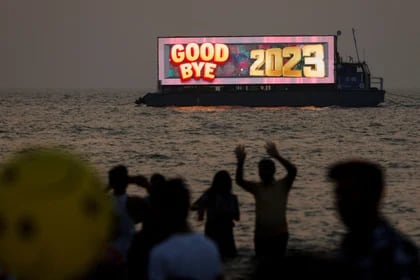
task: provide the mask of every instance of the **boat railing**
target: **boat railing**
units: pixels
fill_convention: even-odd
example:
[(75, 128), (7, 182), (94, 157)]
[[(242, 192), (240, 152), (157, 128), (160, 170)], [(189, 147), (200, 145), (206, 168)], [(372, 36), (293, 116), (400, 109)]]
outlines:
[(371, 77), (371, 85), (376, 86), (374, 85), (379, 86), (377, 87), (381, 90), (383, 90), (383, 78), (381, 77)]

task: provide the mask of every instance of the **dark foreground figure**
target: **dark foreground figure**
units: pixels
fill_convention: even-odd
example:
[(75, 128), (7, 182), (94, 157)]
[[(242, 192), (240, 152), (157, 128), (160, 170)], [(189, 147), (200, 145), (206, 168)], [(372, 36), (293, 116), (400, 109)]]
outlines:
[(414, 244), (394, 228), (380, 212), (380, 205), (384, 189), (384, 181), (382, 169), (379, 165), (365, 161), (354, 160), (337, 163), (330, 168), (328, 175), (335, 183), (335, 197), (337, 210), (340, 218), (348, 230), (341, 243), (339, 261), (342, 266), (346, 269), (343, 275), (350, 279), (418, 279), (418, 250)]
[(338, 215), (347, 229), (347, 233), (343, 236), (340, 246), (335, 254), (307, 253), (290, 254), (282, 260), (271, 259), (261, 264), (257, 263), (256, 273), (253, 278), (258, 279), (348, 279), (354, 280), (365, 279), (373, 280), (396, 279), (401, 280), (405, 279), (409, 280), (420, 279), (418, 249), (409, 239), (392, 226), (382, 214), (380, 210), (380, 206), (385, 185), (382, 168), (377, 164), (360, 160), (350, 160), (333, 164), (328, 171), (328, 176), (335, 184), (335, 202)]
[(207, 238), (203, 235), (192, 231), (188, 223), (188, 215), (190, 207), (190, 193), (185, 182), (181, 179), (170, 179), (162, 186), (157, 191), (153, 191), (151, 198), (152, 211), (156, 219), (161, 222), (158, 226), (158, 231), (163, 233), (166, 238), (151, 249), (150, 254), (148, 270), (148, 280), (188, 279), (213, 280), (222, 279), (223, 274), (222, 265), (217, 247), (214, 242)]

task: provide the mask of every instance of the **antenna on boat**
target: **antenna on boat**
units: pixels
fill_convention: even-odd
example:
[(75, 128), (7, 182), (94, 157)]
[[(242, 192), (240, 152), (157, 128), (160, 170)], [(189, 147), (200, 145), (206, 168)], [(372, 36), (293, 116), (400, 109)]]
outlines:
[(341, 62), (341, 58), (339, 53), (338, 44), (338, 39), (341, 34), (341, 30), (337, 30), (336, 35), (336, 60), (337, 62)]
[(356, 38), (355, 34), (355, 30), (353, 27), (352, 29), (354, 42), (357, 56), (358, 63), (360, 63), (360, 59), (358, 50)]

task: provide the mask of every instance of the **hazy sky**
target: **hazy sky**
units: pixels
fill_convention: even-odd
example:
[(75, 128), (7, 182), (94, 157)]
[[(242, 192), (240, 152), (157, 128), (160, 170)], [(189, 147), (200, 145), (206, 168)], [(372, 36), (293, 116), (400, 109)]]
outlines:
[(420, 5), (419, 0), (293, 0), (214, 0), (210, 1), (158, 0), (0, 0), (0, 88), (134, 88), (152, 90), (156, 87), (157, 57), (156, 36), (225, 35), (246, 35), (335, 34), (338, 29), (343, 33), (339, 40), (339, 50), (344, 57), (351, 56), (356, 57), (351, 28), (356, 28), (360, 56), (368, 61), (373, 75), (385, 77), (386, 88), (420, 88), (420, 33), (418, 24)]

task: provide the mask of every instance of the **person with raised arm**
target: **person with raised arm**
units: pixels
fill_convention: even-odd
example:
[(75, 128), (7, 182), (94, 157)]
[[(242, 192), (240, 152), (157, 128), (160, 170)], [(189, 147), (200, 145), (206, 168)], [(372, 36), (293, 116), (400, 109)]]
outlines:
[(289, 237), (288, 226), (286, 216), (286, 210), (288, 195), (297, 174), (297, 168), (289, 161), (281, 156), (273, 142), (267, 142), (265, 146), (268, 155), (273, 158), (283, 165), (287, 173), (282, 179), (276, 179), (274, 175), (276, 170), (274, 161), (268, 158), (260, 160), (258, 167), (260, 182), (249, 181), (244, 179), (244, 165), (246, 157), (245, 147), (242, 145), (238, 145), (235, 150), (235, 154), (237, 159), (236, 180), (237, 184), (246, 191), (251, 193), (255, 199), (255, 215), (254, 249), (257, 257), (283, 257), (286, 252)]

